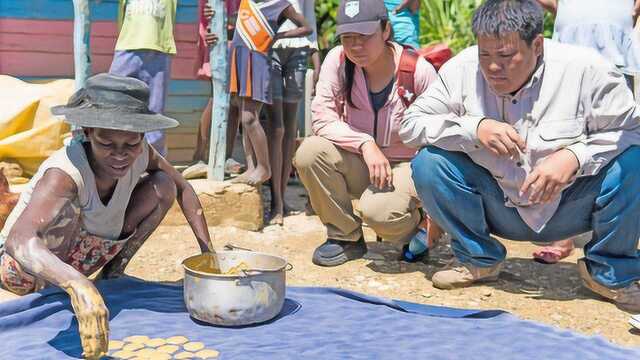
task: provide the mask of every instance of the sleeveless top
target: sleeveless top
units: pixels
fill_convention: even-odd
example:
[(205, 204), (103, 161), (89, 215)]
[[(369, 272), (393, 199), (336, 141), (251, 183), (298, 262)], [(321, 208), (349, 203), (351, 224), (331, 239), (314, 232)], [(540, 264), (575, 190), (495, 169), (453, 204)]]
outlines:
[(16, 206), (9, 216), (0, 234), (0, 249), (17, 219), (27, 207), (37, 183), (41, 179), (48, 169), (55, 168), (62, 171), (71, 177), (77, 188), (77, 195), (73, 202), (80, 210), (80, 218), (82, 229), (88, 233), (105, 239), (118, 240), (121, 234), (125, 213), (129, 203), (130, 197), (141, 177), (147, 171), (149, 156), (149, 151), (147, 142), (143, 140), (143, 152), (134, 162), (125, 176), (119, 179), (109, 202), (105, 205), (100, 198), (97, 189), (94, 174), (91, 168), (82, 143), (74, 142), (57, 151), (46, 160), (42, 164), (21, 195)]

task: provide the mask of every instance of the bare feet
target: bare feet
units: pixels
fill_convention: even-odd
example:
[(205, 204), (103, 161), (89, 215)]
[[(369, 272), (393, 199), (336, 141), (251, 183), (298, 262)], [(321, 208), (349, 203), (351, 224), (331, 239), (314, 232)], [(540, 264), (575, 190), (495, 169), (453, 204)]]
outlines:
[(281, 225), (281, 227), (284, 223), (284, 217), (286, 213), (282, 204), (272, 199), (271, 203), (270, 214), (271, 219), (269, 221), (269, 225)]
[(296, 215), (300, 214), (304, 212), (304, 210), (297, 210), (290, 206), (285, 202), (283, 212), (285, 216), (292, 215)]
[(269, 225), (278, 225), (283, 226), (284, 224), (284, 217), (282, 213), (272, 213), (271, 218), (269, 221)]
[(258, 186), (268, 180), (271, 176), (270, 171), (262, 167), (257, 167), (252, 171), (247, 171), (241, 175), (231, 180), (231, 183), (241, 183), (253, 186)]

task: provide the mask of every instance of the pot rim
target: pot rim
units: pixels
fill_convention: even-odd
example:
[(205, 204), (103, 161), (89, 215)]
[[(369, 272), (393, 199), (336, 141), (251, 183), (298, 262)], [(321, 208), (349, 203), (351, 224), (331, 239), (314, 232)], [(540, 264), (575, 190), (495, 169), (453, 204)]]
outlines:
[(209, 278), (223, 278), (227, 279), (242, 278), (257, 275), (261, 273), (268, 273), (285, 272), (287, 267), (291, 265), (285, 259), (279, 256), (261, 252), (238, 250), (226, 250), (222, 251), (216, 251), (217, 254), (244, 253), (249, 253), (251, 254), (272, 257), (283, 262), (283, 265), (275, 269), (248, 269), (243, 271), (243, 274), (215, 274), (203, 272), (191, 269), (185, 263), (191, 259), (203, 255), (201, 254), (193, 255), (183, 260), (181, 264), (186, 274), (189, 274), (195, 276)]

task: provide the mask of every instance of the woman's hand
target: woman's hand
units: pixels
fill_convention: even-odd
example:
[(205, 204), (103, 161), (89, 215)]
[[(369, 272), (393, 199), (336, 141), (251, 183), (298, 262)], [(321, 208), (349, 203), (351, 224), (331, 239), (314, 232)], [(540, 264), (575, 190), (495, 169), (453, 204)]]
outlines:
[(370, 180), (371, 184), (381, 190), (388, 186), (390, 188), (393, 184), (393, 173), (389, 161), (379, 148), (374, 141), (369, 141), (364, 143), (361, 147), (362, 154), (369, 171)]
[(86, 359), (99, 359), (106, 355), (108, 351), (109, 329), (108, 321), (109, 319), (109, 312), (100, 294), (93, 284), (88, 280), (84, 281), (73, 281), (61, 285), (64, 290), (69, 294), (72, 306), (78, 322), (79, 331), (83, 350), (83, 354)]

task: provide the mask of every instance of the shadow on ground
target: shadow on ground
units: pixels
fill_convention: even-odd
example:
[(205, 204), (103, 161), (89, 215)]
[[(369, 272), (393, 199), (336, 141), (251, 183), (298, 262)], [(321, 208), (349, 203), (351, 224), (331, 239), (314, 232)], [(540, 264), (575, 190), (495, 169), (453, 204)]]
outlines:
[[(535, 262), (530, 258), (514, 257), (508, 257), (505, 262), (498, 281), (487, 283), (481, 283), (481, 285), (489, 286), (502, 291), (515, 294), (525, 294), (528, 298), (550, 300), (567, 301), (594, 297), (582, 286), (576, 264), (569, 262), (562, 262), (552, 265), (546, 265)], [(429, 281), (433, 274), (446, 266), (454, 258), (447, 240), (432, 249), (429, 258), (417, 263), (408, 263), (399, 260), (400, 256), (399, 247), (387, 242), (368, 242), (369, 252), (367, 258), (372, 261), (366, 266), (375, 272), (387, 274), (396, 274), (416, 272), (422, 272)]]

